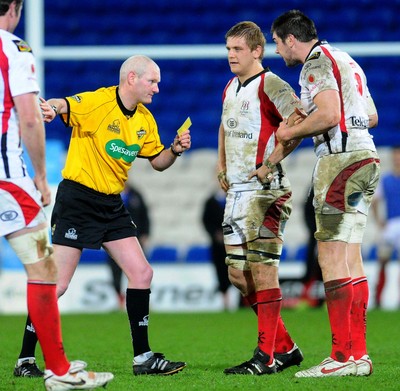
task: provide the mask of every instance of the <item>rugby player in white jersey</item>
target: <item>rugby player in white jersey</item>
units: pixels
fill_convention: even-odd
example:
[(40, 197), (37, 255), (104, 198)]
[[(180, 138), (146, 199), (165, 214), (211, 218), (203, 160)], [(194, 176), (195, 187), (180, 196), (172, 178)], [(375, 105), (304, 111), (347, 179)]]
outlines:
[(304, 64), (300, 74), (301, 100), (308, 116), (302, 121), (289, 128), (283, 120), (277, 132), (278, 139), (284, 143), (313, 136), (315, 151), (318, 159), (313, 173), (314, 203), (317, 229), (315, 234), (318, 244), (318, 259), (322, 272), (332, 337), (332, 347), (330, 355), (318, 365), (306, 370), (296, 373), (296, 377), (317, 377), (354, 375), (365, 376), (372, 373), (372, 364), (366, 348), (366, 318), (369, 290), (362, 259), (361, 246), (370, 204), (379, 179), (380, 163), (369, 129), (377, 125), (378, 117), (374, 103), (370, 95), (365, 74), (357, 62), (346, 53), (318, 39), (315, 23), (300, 11), (292, 10), (281, 15), (272, 24), (271, 33), (276, 46), (276, 53), (282, 56), (288, 67)]
[[(86, 363), (82, 361), (69, 361), (64, 352), (56, 291), (57, 270), (52, 255), (53, 251), (49, 241), (48, 224), (43, 208), (50, 203), (51, 193), (46, 177), (45, 152), (45, 134), (42, 116), (37, 96), (39, 89), (35, 73), (35, 63), (31, 48), (27, 44), (13, 33), (20, 20), (24, 0), (0, 0), (0, 113), (1, 117), (0, 196), (0, 235), (6, 238), (25, 268), (27, 275), (27, 305), (32, 323), (28, 322), (27, 327), (35, 329), (43, 352), (45, 363), (45, 386), (47, 390), (71, 390), (80, 388), (91, 389), (106, 385), (114, 376), (110, 373), (85, 372)], [(14, 370), (15, 376), (43, 376), (42, 372), (37, 368), (34, 357), (20, 357)], [(25, 145), (34, 169), (34, 179), (29, 177), (23, 158), (22, 143)]]
[(224, 371), (227, 375), (238, 374), (261, 375), (275, 373), (293, 365), (299, 365), (303, 359), (303, 355), (288, 333), (281, 317), (282, 293), (279, 285), (278, 268), (282, 249), (284, 228), (292, 209), (292, 194), (290, 184), (280, 161), (298, 146), (299, 141), (286, 145), (278, 143), (275, 134), (280, 122), (285, 116), (292, 125), (301, 110), (300, 101), (289, 84), (263, 66), (262, 62), (266, 40), (260, 28), (253, 22), (245, 21), (233, 26), (225, 35), (229, 65), (234, 76), (228, 83), (223, 94), (223, 106), (219, 137), (218, 165), (220, 186), (227, 192), (227, 197), (223, 223), (224, 241), (227, 255), (226, 260), (230, 281), (238, 289), (257, 315), (258, 325), (258, 340), (256, 349), (251, 359)]

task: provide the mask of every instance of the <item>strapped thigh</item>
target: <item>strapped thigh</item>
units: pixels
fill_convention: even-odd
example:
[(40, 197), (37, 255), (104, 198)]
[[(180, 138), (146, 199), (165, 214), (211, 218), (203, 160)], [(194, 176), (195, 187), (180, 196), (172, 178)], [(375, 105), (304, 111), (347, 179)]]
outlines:
[(46, 258), (53, 253), (53, 249), (49, 241), (49, 236), (47, 227), (36, 231), (31, 231), (25, 234), (7, 239), (10, 245), (18, 257), (24, 265), (36, 263)]
[(252, 262), (256, 262), (270, 265), (274, 266), (278, 266), (279, 264), (283, 246), (282, 243), (270, 242), (257, 240), (248, 243), (247, 261)]
[(236, 247), (238, 248), (230, 248), (227, 253), (225, 260), (226, 265), (234, 268), (240, 270), (250, 270), (249, 266), (248, 265), (246, 256), (247, 250), (241, 247)]

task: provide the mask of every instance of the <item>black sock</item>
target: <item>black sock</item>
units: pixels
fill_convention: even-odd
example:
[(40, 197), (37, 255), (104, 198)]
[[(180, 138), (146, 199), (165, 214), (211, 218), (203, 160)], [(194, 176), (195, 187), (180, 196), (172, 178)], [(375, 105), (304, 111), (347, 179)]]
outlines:
[(150, 289), (130, 289), (128, 288), (126, 292), (126, 304), (128, 316), (130, 324), (134, 357), (151, 350), (149, 345), (148, 336), (149, 305), (150, 297)]
[(19, 357), (20, 358), (31, 357), (35, 357), (35, 350), (38, 339), (34, 328), (29, 315), (27, 317), (26, 323), (21, 350)]

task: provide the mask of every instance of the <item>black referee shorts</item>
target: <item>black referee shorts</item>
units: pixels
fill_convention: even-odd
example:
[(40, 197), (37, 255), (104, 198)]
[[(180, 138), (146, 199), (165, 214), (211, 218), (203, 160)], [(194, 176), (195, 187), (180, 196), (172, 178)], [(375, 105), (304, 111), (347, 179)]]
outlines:
[(76, 182), (68, 180), (63, 180), (59, 185), (51, 218), (52, 239), (52, 243), (77, 248), (100, 249), (103, 242), (112, 241), (129, 237), (136, 236), (136, 226), (132, 220), (130, 215), (124, 205), (120, 195), (108, 195), (98, 192)]

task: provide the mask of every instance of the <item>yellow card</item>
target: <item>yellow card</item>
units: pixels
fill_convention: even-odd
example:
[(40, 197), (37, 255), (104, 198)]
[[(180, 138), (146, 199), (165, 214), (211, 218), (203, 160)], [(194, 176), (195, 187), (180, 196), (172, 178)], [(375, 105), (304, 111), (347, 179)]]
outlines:
[(177, 134), (180, 135), (181, 135), (182, 132), (188, 129), (189, 129), (192, 124), (190, 117), (189, 116), (177, 131)]

